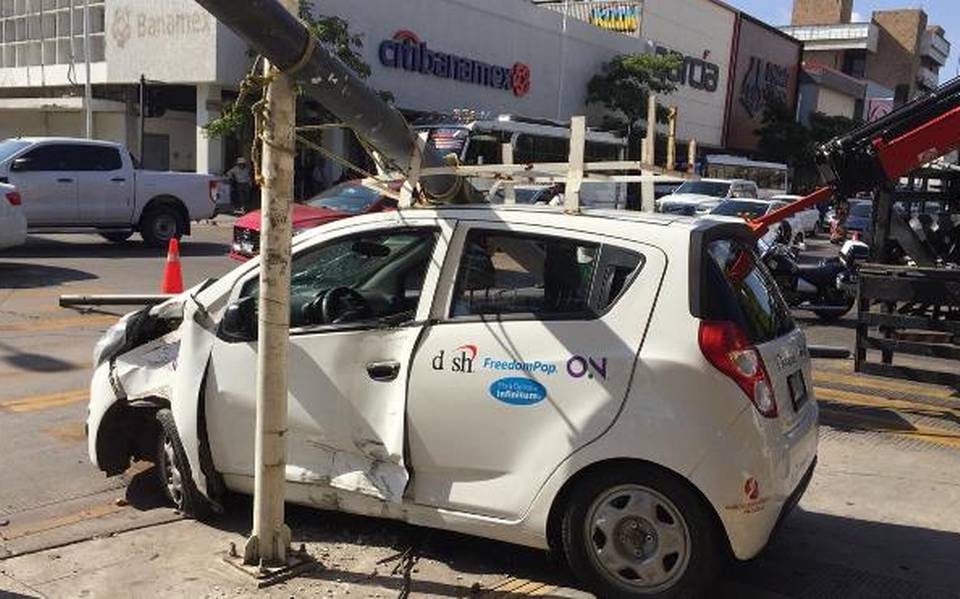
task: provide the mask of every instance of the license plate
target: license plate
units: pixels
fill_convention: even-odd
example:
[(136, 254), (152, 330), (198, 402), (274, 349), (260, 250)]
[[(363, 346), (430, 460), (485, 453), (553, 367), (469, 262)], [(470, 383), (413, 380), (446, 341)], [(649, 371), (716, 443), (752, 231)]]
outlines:
[(806, 384), (801, 370), (789, 375), (787, 380), (793, 407), (797, 413), (808, 398), (808, 394)]

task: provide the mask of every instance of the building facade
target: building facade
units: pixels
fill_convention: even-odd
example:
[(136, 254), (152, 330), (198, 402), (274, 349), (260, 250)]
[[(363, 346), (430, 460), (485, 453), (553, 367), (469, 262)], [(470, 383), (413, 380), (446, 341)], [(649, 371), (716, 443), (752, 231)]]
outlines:
[[(751, 137), (767, 101), (795, 102), (799, 60), (793, 56), (800, 43), (716, 0), (592, 1), (564, 3), (561, 10), (519, 0), (404, 0), (326, 0), (316, 6), (326, 14), (342, 16), (363, 42), (360, 52), (371, 68), (370, 86), (392, 93), (396, 106), (409, 115), (467, 110), (491, 116), (506, 113), (565, 121), (575, 114), (587, 114), (593, 125), (601, 123), (602, 108), (586, 105), (587, 83), (614, 55), (649, 52), (676, 53), (684, 59), (674, 76), (679, 88), (662, 102), (679, 108), (679, 141), (697, 139), (702, 148), (720, 150), (728, 146), (747, 153), (755, 147)], [(243, 149), (234, 142), (207, 138), (203, 126), (219, 115), (224, 100), (233, 97), (251, 62), (246, 45), (191, 0), (89, 0), (89, 14), (85, 16), (83, 0), (0, 0), (0, 138), (21, 135), (84, 135), (85, 48), (89, 48), (94, 137), (122, 142), (149, 167), (222, 173)], [(147, 115), (141, 135), (139, 113), (141, 76), (147, 80)], [(323, 140), (336, 150), (345, 151), (346, 136), (330, 131)], [(83, 38), (88, 16), (89, 35)]]
[(804, 60), (809, 64), (820, 64), (868, 83), (868, 91), (864, 101), (858, 108), (857, 117), (870, 118), (872, 106), (899, 105), (920, 94), (931, 91), (939, 85), (940, 69), (946, 64), (951, 48), (943, 28), (929, 24), (927, 14), (920, 8), (875, 11), (867, 22), (853, 22), (853, 0), (794, 0), (791, 26), (781, 28), (791, 35), (805, 42)]

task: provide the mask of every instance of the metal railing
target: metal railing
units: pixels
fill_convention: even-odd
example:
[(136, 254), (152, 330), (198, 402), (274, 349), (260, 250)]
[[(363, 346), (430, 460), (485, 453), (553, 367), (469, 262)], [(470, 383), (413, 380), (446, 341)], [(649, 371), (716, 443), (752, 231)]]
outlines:
[(600, 28), (640, 38), (641, 30), (642, 8), (643, 4), (642, 0), (577, 0), (575, 1), (558, 1), (534, 2), (543, 7), (582, 21), (588, 22)]
[(870, 52), (876, 52), (879, 38), (879, 28), (871, 23), (845, 23), (830, 25), (809, 25), (780, 27), (781, 31), (805, 43), (807, 49), (812, 50), (843, 49), (864, 49)]

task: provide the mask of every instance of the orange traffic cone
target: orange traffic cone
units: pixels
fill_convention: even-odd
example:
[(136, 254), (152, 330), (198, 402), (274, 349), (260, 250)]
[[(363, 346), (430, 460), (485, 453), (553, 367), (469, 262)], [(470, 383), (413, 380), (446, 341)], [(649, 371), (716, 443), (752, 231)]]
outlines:
[(164, 269), (161, 285), (161, 293), (168, 294), (177, 294), (183, 292), (183, 283), (179, 250), (179, 242), (175, 237), (169, 240), (168, 253)]

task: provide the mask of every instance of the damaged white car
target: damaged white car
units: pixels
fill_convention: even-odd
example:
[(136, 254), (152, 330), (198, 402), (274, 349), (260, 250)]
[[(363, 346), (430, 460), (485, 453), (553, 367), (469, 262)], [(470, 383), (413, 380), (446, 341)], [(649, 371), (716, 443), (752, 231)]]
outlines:
[[(817, 414), (804, 335), (796, 327), (770, 276), (755, 258), (751, 234), (741, 220), (607, 212), (571, 216), (550, 208), (450, 208), (377, 214), (338, 222), (297, 237), (292, 261), (287, 498), (294, 503), (384, 517), (562, 552), (575, 573), (601, 596), (685, 596), (708, 588), (728, 555), (749, 560), (765, 546), (776, 524), (796, 502), (812, 476), (817, 450)], [(190, 516), (218, 507), (225, 489), (249, 493), (253, 489), (258, 260), (160, 305), (126, 316), (97, 344), (88, 423), (90, 458), (109, 475), (123, 472), (133, 460), (154, 460), (171, 500)]]

